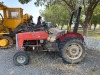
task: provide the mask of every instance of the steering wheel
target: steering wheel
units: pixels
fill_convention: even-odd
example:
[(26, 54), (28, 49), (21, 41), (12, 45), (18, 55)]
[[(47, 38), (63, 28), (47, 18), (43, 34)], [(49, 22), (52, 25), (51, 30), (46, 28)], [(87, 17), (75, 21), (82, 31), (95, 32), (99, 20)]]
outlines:
[(42, 22), (42, 24), (41, 24), (44, 28), (45, 31), (48, 32), (48, 26), (46, 22)]
[(0, 20), (0, 25), (2, 25), (4, 21), (2, 14), (0, 12), (0, 18), (1, 22)]

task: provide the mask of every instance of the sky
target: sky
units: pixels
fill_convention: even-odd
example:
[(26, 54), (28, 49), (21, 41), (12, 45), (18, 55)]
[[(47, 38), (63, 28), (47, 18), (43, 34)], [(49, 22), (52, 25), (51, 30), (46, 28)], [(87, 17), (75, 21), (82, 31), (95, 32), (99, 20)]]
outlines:
[(23, 12), (24, 14), (27, 13), (33, 16), (33, 20), (36, 24), (37, 22), (37, 17), (40, 16), (40, 11), (45, 9), (44, 8), (42, 5), (42, 7), (40, 6), (41, 7), (36, 7), (34, 4), (34, 2), (37, 0), (33, 0), (27, 4), (22, 4), (19, 2), (17, 1), (19, 0), (0, 0), (0, 2), (4, 2), (4, 6), (5, 5), (8, 7), (19, 7), (23, 9)]

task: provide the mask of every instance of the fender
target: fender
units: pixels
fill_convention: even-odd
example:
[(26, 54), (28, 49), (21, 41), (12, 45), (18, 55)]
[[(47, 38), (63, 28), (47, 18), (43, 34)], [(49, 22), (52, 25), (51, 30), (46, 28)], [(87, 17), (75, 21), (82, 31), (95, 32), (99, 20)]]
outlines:
[(62, 41), (66, 38), (74, 37), (82, 39), (84, 42), (84, 38), (81, 34), (73, 32), (67, 32), (67, 33), (63, 35), (58, 39), (61, 41)]

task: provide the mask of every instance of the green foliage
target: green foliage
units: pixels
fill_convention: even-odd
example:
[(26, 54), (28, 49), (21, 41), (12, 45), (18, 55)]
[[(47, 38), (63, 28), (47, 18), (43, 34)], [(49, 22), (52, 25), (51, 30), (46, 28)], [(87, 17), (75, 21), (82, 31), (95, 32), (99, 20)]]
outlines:
[(19, 0), (20, 3), (25, 4), (26, 4), (32, 0)]
[(52, 3), (54, 3), (52, 2), (56, 0), (36, 0), (36, 2), (34, 4), (37, 6), (43, 6), (41, 5), (47, 6), (51, 4)]
[(99, 4), (94, 11), (94, 13), (92, 17), (91, 23), (94, 24), (100, 24), (100, 4)]
[(51, 22), (55, 25), (56, 24), (60, 25), (64, 25), (68, 24), (70, 14), (69, 16), (69, 13), (67, 9), (66, 11), (66, 7), (62, 5), (54, 4), (56, 5), (51, 5), (50, 7), (46, 7), (46, 9), (45, 10), (41, 12), (41, 14), (44, 18), (46, 22), (47, 21)]

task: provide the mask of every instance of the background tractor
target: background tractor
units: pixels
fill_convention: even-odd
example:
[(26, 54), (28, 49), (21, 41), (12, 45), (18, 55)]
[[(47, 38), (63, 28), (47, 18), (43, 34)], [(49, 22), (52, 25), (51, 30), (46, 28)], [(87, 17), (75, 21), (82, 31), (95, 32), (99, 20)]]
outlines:
[[(72, 63), (77, 63), (81, 61), (82, 61), (85, 56), (85, 52), (86, 48), (84, 41), (84, 37), (81, 34), (77, 33), (79, 22), (81, 10), (81, 8), (80, 6), (77, 10), (73, 11), (71, 17), (69, 25), (71, 27), (73, 16), (74, 12), (77, 12), (77, 15), (75, 24), (73, 32), (66, 31), (68, 30), (63, 31), (59, 29), (55, 28), (49, 24), (49, 26), (47, 23), (43, 23), (39, 26), (35, 26), (37, 27), (33, 28), (34, 32), (28, 32), (20, 33), (16, 34), (16, 43), (17, 53), (14, 55), (13, 60), (14, 64), (17, 65), (24, 65), (28, 64), (29, 60), (30, 57), (28, 53), (30, 50), (31, 48), (31, 50), (40, 51), (58, 51), (61, 57), (65, 62)], [(45, 30), (41, 30), (43, 27), (44, 29)], [(36, 30), (38, 29), (40, 28), (41, 29), (40, 30)]]
[(13, 44), (13, 39), (12, 39), (15, 35), (17, 33), (24, 31), (25, 33), (25, 26), (28, 27), (26, 26), (30, 24), (31, 21), (32, 23), (32, 16), (31, 16), (27, 14), (23, 15), (23, 9), (21, 8), (10, 8), (6, 6), (1, 3), (0, 4), (0, 48), (8, 48), (12, 46)]

